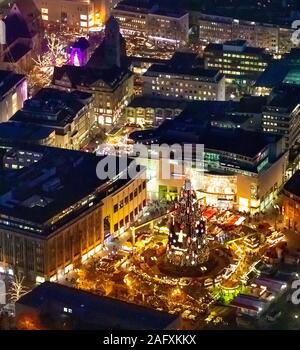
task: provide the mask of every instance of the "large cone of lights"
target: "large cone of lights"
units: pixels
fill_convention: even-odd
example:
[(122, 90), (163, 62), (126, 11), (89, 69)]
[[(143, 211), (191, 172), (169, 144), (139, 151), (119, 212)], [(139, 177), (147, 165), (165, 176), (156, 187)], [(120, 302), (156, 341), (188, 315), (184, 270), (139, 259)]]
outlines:
[(205, 222), (202, 216), (199, 202), (197, 200), (196, 193), (192, 188), (190, 180), (186, 179), (178, 200), (175, 204), (175, 210), (172, 214), (169, 224), (169, 235), (167, 253), (167, 259), (170, 264), (183, 267), (196, 267), (205, 264), (209, 258), (209, 249), (205, 238), (206, 232)]

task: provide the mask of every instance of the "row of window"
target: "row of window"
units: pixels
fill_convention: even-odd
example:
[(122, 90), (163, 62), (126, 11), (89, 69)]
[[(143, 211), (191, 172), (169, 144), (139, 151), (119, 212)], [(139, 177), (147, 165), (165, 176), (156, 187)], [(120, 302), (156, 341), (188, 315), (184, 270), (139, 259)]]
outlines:
[(141, 204), (137, 207), (128, 215), (125, 216), (125, 219), (120, 220), (120, 222), (115, 224), (114, 227), (114, 233), (123, 227), (124, 227), (124, 224), (127, 225), (130, 223), (128, 222), (132, 222), (134, 221), (134, 217), (138, 215), (138, 213), (142, 211), (143, 207), (147, 206), (146, 205), (146, 200), (144, 200), (142, 204)]
[[(194, 82), (190, 84), (176, 81), (167, 80), (167, 81), (156, 78), (156, 80), (152, 80), (152, 84), (154, 85), (156, 84), (165, 85), (169, 86), (167, 85), (178, 87), (178, 86), (181, 87), (191, 88), (193, 89), (197, 87)], [(199, 89), (203, 89), (210, 90), (215, 88), (213, 87), (215, 86), (203, 84), (205, 85), (200, 84), (198, 85)], [(171, 78), (172, 77), (168, 78), (171, 79)]]
[(118, 203), (114, 205), (114, 213), (116, 213), (119, 209), (123, 208), (123, 206), (128, 204), (129, 202), (133, 200), (133, 198), (137, 197), (138, 193), (141, 193), (146, 187), (146, 181), (143, 182), (143, 183), (138, 186), (138, 188), (137, 188), (127, 196), (122, 200)]
[(193, 93), (195, 94), (199, 93), (198, 94), (208, 95), (211, 96), (211, 95), (215, 96), (217, 95), (213, 92), (212, 94), (210, 91), (196, 90), (186, 90), (175, 88), (177, 89), (171, 88), (165, 87), (167, 88), (156, 86), (152, 86), (152, 90), (157, 90), (175, 92), (173, 91), (180, 93), (178, 92), (188, 94), (188, 93), (193, 94)]
[[(178, 98), (178, 97), (182, 99), (197, 100), (201, 100), (205, 101), (208, 99), (205, 97), (198, 96), (192, 95), (181, 95), (175, 94), (175, 97)], [(160, 93), (152, 92), (152, 95), (155, 96), (165, 96), (169, 97), (170, 96), (174, 96), (174, 92), (173, 94), (168, 93), (168, 92), (164, 94), (162, 93)], [(212, 100), (215, 101), (216, 99), (216, 97), (211, 98), (208, 100)]]

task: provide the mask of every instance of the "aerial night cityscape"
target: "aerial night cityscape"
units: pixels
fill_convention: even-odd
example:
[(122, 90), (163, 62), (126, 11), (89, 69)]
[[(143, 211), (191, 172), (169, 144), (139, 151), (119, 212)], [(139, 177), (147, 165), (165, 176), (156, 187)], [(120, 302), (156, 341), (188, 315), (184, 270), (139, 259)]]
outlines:
[[(26, 331), (110, 331), (99, 343), (132, 347), (142, 342), (146, 345), (197, 344), (193, 334), (222, 331), (300, 330), (300, 1), (292, 0), (0, 0), (0, 333), (22, 334)], [(167, 336), (160, 333), (152, 338), (137, 338), (140, 331), (190, 334), (186, 338)], [(117, 337), (118, 331), (129, 332), (136, 337)]]

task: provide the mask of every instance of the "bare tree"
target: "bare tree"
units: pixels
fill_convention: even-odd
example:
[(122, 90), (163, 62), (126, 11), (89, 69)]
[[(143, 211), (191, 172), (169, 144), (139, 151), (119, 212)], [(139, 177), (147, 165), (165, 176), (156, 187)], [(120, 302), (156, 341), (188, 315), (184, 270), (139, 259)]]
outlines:
[(11, 300), (12, 303), (16, 303), (20, 298), (29, 292), (29, 289), (25, 286), (24, 285), (24, 277), (21, 277), (15, 276), (14, 280), (11, 284), (9, 291), (10, 296)]

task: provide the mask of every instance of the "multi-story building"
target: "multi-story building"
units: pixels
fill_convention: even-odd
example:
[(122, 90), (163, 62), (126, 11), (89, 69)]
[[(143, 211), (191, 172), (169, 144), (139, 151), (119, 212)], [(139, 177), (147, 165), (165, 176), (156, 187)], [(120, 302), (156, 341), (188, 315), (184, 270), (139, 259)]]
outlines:
[(198, 13), (199, 36), (200, 42), (213, 43), (222, 43), (226, 41), (237, 40), (246, 40), (250, 46), (264, 48), (269, 51), (275, 53), (280, 53), (282, 54), (290, 51), (290, 49), (296, 46), (291, 40), (291, 37), (294, 30), (290, 28), (277, 25), (240, 20), (228, 17), (206, 14), (202, 13)]
[(247, 46), (247, 42), (244, 40), (238, 40), (234, 41), (228, 41), (222, 44), (209, 44), (204, 51), (205, 69), (218, 69), (223, 73), (228, 81), (237, 80), (243, 82), (246, 84), (250, 82), (255, 82), (258, 77), (266, 68), (271, 60), (271, 56), (265, 52), (265, 50), (261, 48), (256, 48)]
[(5, 122), (9, 120), (17, 111), (23, 107), (23, 103), (27, 98), (27, 81), (25, 75), (16, 74), (10, 71), (4, 71), (0, 70), (0, 79), (1, 83), (0, 88), (0, 122)]
[[(146, 181), (140, 172), (134, 179), (128, 175), (128, 165), (119, 163), (117, 158), (116, 176), (112, 179), (100, 179), (103, 175), (98, 163), (104, 158), (88, 153), (41, 146), (26, 145), (13, 147), (2, 144), (1, 149), (2, 167), (1, 174), (1, 183), (6, 184), (0, 188), (0, 271), (12, 274), (22, 274), (32, 281), (41, 282), (48, 280), (54, 281), (94, 254), (99, 252), (106, 237), (122, 232), (131, 225), (138, 216), (142, 214), (143, 208), (146, 204)], [(9, 161), (9, 168), (14, 169), (8, 172), (4, 170)], [(32, 158), (32, 163), (26, 160)]]
[(283, 210), (284, 220), (285, 224), (288, 228), (298, 232), (300, 231), (300, 170), (298, 170), (290, 179), (284, 186), (283, 197)]
[(187, 102), (180, 100), (164, 98), (158, 97), (138, 96), (133, 99), (125, 109), (125, 117), (128, 123), (137, 125), (146, 126), (158, 126), (166, 120), (172, 119), (181, 113), (185, 109)]
[(177, 10), (173, 8), (164, 9), (157, 4), (156, 1), (148, 1), (142, 2), (135, 0), (122, 0), (112, 11), (113, 14), (119, 22), (122, 31), (130, 33), (138, 33), (153, 37), (153, 39), (162, 40), (170, 40), (179, 45), (181, 45), (188, 42), (189, 18), (188, 12), (183, 10)]
[[(177, 117), (164, 123), (156, 129), (136, 132), (130, 136), (135, 142), (147, 144), (149, 148), (153, 144), (166, 144), (172, 146), (190, 144), (194, 146), (204, 145), (203, 152), (187, 153), (184, 159), (185, 163), (184, 170), (180, 165), (180, 157), (170, 161), (170, 176), (166, 179), (162, 173), (164, 156), (158, 159), (153, 159), (147, 168), (151, 175), (147, 186), (149, 195), (157, 200), (164, 198), (170, 200), (176, 198), (183, 183), (183, 179), (186, 172), (190, 174), (200, 198), (204, 199), (206, 204), (229, 208), (233, 207), (239, 210), (255, 212), (262, 210), (270, 204), (277, 195), (284, 181), (288, 160), (288, 156), (284, 150), (284, 139), (280, 136), (251, 131), (247, 126), (246, 130), (242, 129), (241, 118), (243, 114), (246, 119), (247, 109), (240, 110), (239, 102), (217, 102), (208, 101), (204, 102), (193, 102)], [(232, 116), (231, 123), (235, 123), (235, 127), (231, 126), (214, 125), (219, 121), (219, 116), (223, 113)], [(258, 112), (254, 111), (253, 118)], [(253, 112), (249, 111), (249, 117)]]
[(68, 92), (50, 88), (44, 88), (37, 93), (33, 98), (25, 101), (23, 108), (18, 111), (11, 119), (13, 121), (50, 128), (55, 132), (55, 141), (54, 145), (57, 147), (72, 149), (79, 149), (87, 139), (89, 131), (95, 120), (92, 115), (92, 95), (88, 93), (78, 91)]
[(114, 66), (114, 67), (107, 69), (90, 68), (85, 66), (83, 67), (78, 67), (69, 65), (65, 65), (61, 67), (55, 67), (52, 83), (54, 87), (64, 90), (69, 91), (77, 90), (90, 93), (93, 95), (93, 114), (99, 124), (111, 127), (120, 117), (122, 113), (122, 109), (127, 105), (130, 100), (133, 93), (133, 74), (127, 69)]
[(220, 101), (225, 100), (225, 76), (217, 70), (210, 69), (206, 70), (199, 65), (196, 54), (179, 52), (174, 54), (172, 58), (164, 64), (155, 64), (151, 66), (143, 76), (143, 94), (148, 95), (190, 100), (211, 100)]
[(287, 85), (285, 84), (277, 88), (273, 89), (268, 102), (263, 110), (262, 119), (262, 125), (263, 131), (277, 135), (283, 136), (285, 148), (287, 150), (291, 149), (299, 140), (300, 136), (300, 86)]

